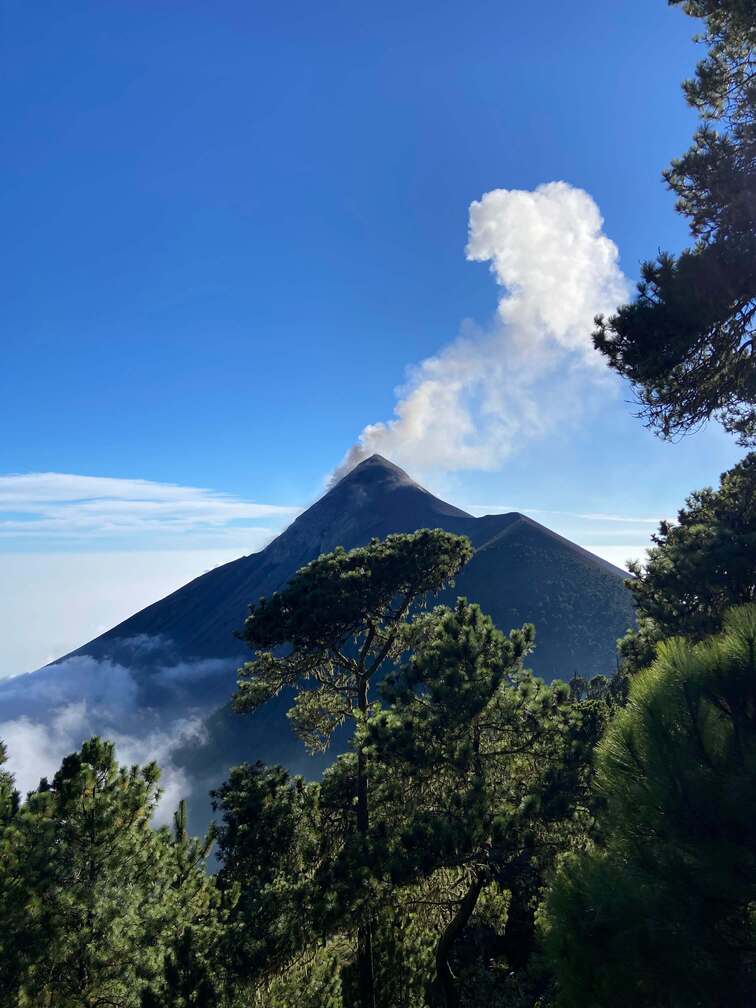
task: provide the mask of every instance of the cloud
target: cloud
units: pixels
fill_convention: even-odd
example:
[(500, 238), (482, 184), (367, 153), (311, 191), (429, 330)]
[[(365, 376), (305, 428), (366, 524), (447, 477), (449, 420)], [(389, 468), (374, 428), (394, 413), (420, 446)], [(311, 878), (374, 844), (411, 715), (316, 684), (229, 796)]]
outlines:
[(20, 716), (44, 720), (74, 703), (84, 699), (90, 712), (93, 731), (110, 721), (124, 726), (129, 724), (138, 699), (139, 683), (132, 675), (129, 669), (109, 659), (100, 660), (88, 655), (72, 657), (34, 672), (0, 680), (0, 707), (4, 720)]
[(657, 517), (622, 515), (598, 512), (592, 513), (566, 511), (540, 508), (525, 508), (521, 506), (492, 504), (466, 504), (463, 509), (478, 517), (490, 514), (503, 514), (517, 511), (530, 515), (555, 515), (594, 522), (606, 522), (645, 526), (658, 526), (661, 521), (673, 522), (677, 519), (668, 517), (664, 519)]
[(228, 678), (228, 694), (233, 690), (235, 663), (230, 659), (211, 658), (189, 661), (175, 658), (172, 642), (166, 638), (141, 635), (135, 637), (114, 639), (108, 642), (109, 652), (107, 657), (98, 658), (90, 654), (74, 655), (33, 672), (0, 680), (0, 710), (4, 719), (25, 716), (43, 720), (74, 703), (86, 701), (91, 734), (117, 729), (129, 734), (145, 734), (168, 717), (202, 712), (203, 681), (210, 691), (219, 678)]
[[(125, 764), (157, 762), (161, 769), (162, 797), (156, 820), (168, 821), (179, 800), (192, 790), (184, 770), (174, 762), (174, 754), (189, 744), (199, 744), (205, 740), (204, 720), (215, 706), (219, 678), (228, 679), (229, 693), (232, 687), (234, 663), (220, 659), (172, 662), (170, 640), (144, 635), (117, 642), (119, 661), (109, 658), (98, 659), (90, 655), (74, 656), (39, 671), (0, 682), (0, 739), (7, 744), (8, 765), (22, 794), (37, 787), (41, 777), (54, 775), (65, 755), (80, 748), (83, 741), (95, 734), (115, 742), (118, 759)], [(202, 684), (215, 686), (203, 695)]]
[(481, 469), (494, 470), (525, 441), (543, 436), (557, 425), (576, 420), (594, 395), (605, 395), (614, 385), (591, 342), (594, 315), (611, 311), (628, 297), (629, 284), (619, 268), (617, 246), (602, 233), (603, 220), (591, 195), (564, 182), (551, 182), (531, 191), (497, 189), (470, 204), (467, 259), (489, 263), (497, 283), (504, 288), (494, 322), (485, 329), (466, 321), (458, 338), (435, 355), (408, 369), (406, 384), (399, 388), (393, 419), (366, 426), (336, 472), (336, 480), (364, 458), (376, 451), (415, 471)]
[[(179, 541), (183, 544), (186, 537), (211, 539), (215, 543), (253, 537), (256, 545), (272, 536), (281, 524), (298, 513), (300, 508), (246, 501), (235, 496), (207, 489), (136, 479), (95, 477), (58, 473), (33, 473), (0, 476), (0, 541), (12, 539), (23, 545), (39, 540), (72, 541), (134, 541), (140, 538), (152, 544)], [(272, 521), (276, 527), (253, 525), (262, 520)]]
[[(52, 778), (66, 755), (78, 750), (84, 741), (93, 735), (89, 710), (85, 700), (60, 708), (49, 721), (36, 721), (26, 716), (0, 723), (0, 738), (5, 742), (8, 752), (8, 760), (5, 768), (13, 774), (16, 787), (23, 796), (36, 788), (43, 777)], [(154, 760), (161, 768), (160, 788), (162, 793), (155, 815), (156, 824), (169, 823), (180, 800), (189, 793), (191, 786), (184, 771), (173, 763), (172, 755), (180, 747), (190, 742), (202, 743), (207, 735), (200, 718), (175, 721), (164, 731), (154, 731), (142, 737), (132, 736), (111, 730), (107, 737), (115, 744), (117, 760), (123, 765), (144, 764)]]

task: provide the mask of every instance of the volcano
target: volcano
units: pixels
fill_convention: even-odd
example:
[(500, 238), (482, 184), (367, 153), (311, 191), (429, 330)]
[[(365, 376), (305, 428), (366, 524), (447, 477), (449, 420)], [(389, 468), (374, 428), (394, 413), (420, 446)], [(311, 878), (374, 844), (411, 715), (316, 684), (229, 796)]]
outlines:
[(626, 573), (518, 512), (475, 517), (437, 498), (413, 481), (403, 470), (379, 455), (373, 455), (353, 469), (263, 550), (218, 567), (143, 610), (76, 651), (72, 654), (129, 661), (136, 640), (157, 642), (141, 656), (145, 667), (200, 659), (245, 658), (234, 632), (241, 628), (249, 604), (282, 588), (301, 566), (338, 546), (350, 549), (389, 534), (433, 527), (468, 536), (475, 550), (475, 555), (457, 580), (453, 593), (479, 603), (503, 630), (530, 621), (536, 625), (538, 644), (530, 664), (545, 679), (608, 674), (615, 670), (615, 641), (634, 621), (631, 598), (624, 584)]
[(349, 549), (392, 533), (435, 527), (468, 536), (476, 552), (451, 589), (437, 599), (448, 603), (461, 594), (480, 605), (504, 631), (528, 621), (536, 626), (536, 649), (528, 663), (545, 680), (612, 673), (616, 665), (616, 640), (635, 622), (632, 601), (622, 571), (518, 512), (476, 517), (432, 495), (387, 459), (375, 454), (354, 468), (264, 549), (210, 571), (44, 669), (0, 683), (0, 721), (19, 717), (42, 720), (76, 703), (91, 717), (83, 733), (144, 735), (168, 731), (189, 713), (205, 722), (204, 741), (182, 744), (175, 757), (197, 788), (218, 784), (233, 763), (260, 759), (312, 774), (323, 764), (306, 757), (285, 719), (288, 697), (279, 697), (253, 716), (239, 717), (228, 708), (238, 666), (249, 657), (235, 634), (242, 626), (249, 604), (282, 588), (300, 566), (339, 545)]

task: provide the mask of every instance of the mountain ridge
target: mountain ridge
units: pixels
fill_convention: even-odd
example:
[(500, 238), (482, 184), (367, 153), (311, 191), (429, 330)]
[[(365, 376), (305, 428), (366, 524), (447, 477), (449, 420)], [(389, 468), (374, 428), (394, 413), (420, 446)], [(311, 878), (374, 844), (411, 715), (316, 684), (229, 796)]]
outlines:
[[(178, 634), (184, 650), (193, 658), (230, 656), (241, 652), (233, 633), (240, 628), (248, 605), (282, 587), (301, 565), (339, 546), (349, 549), (394, 532), (410, 532), (425, 527), (442, 527), (451, 532), (467, 535), (476, 551), (489, 548), (496, 537), (515, 534), (519, 527), (529, 527), (582, 555), (619, 578), (627, 577), (626, 573), (517, 511), (476, 517), (434, 496), (388, 459), (376, 454), (361, 462), (260, 551), (240, 557), (203, 574), (57, 660), (53, 665), (81, 654), (105, 655), (120, 639), (159, 634), (174, 640)], [(196, 609), (210, 603), (217, 611), (221, 595), (226, 602), (210, 623), (202, 620), (192, 628), (188, 627)]]

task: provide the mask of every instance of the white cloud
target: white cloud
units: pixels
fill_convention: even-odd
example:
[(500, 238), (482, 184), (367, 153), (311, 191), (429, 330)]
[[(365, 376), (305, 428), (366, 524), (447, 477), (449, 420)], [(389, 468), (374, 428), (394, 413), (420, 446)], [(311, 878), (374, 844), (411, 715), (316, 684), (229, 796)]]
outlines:
[(584, 191), (562, 182), (551, 182), (531, 192), (498, 189), (488, 193), (470, 206), (470, 226), (467, 258), (473, 261), (489, 261), (497, 282), (508, 290), (499, 303), (498, 314), (511, 331), (514, 343), (522, 342), (530, 354), (538, 344), (551, 354), (554, 344), (576, 351), (590, 363), (600, 362), (589, 339), (595, 313), (612, 310), (628, 294), (627, 282), (619, 268), (617, 246), (602, 233), (603, 220), (593, 199)]
[[(95, 477), (58, 473), (31, 473), (0, 476), (0, 539), (26, 543), (51, 539), (57, 541), (147, 539), (152, 545), (190, 536), (195, 540), (205, 536), (214, 542), (241, 541), (246, 531), (268, 540), (282, 523), (292, 518), (300, 510), (294, 507), (250, 502), (234, 496), (207, 489), (135, 479)], [(246, 528), (249, 524), (264, 519), (273, 520), (274, 526)]]
[[(83, 700), (61, 708), (47, 721), (36, 721), (26, 716), (0, 723), (0, 738), (7, 744), (8, 760), (4, 767), (13, 774), (16, 787), (23, 796), (36, 788), (43, 777), (52, 778), (66, 755), (76, 751), (93, 733), (87, 702)], [(154, 760), (161, 769), (160, 787), (162, 792), (155, 816), (156, 824), (169, 823), (179, 801), (189, 793), (190, 785), (184, 771), (173, 764), (172, 756), (177, 749), (188, 742), (200, 743), (206, 738), (206, 732), (200, 719), (175, 720), (165, 731), (153, 731), (142, 737), (128, 735), (111, 728), (107, 738), (115, 744), (117, 758), (122, 765), (145, 764)]]
[(191, 790), (184, 771), (174, 763), (174, 754), (186, 744), (203, 742), (205, 736), (204, 719), (215, 706), (215, 701), (196, 702), (197, 686), (203, 680), (216, 682), (215, 697), (219, 677), (232, 688), (234, 662), (217, 659), (172, 663), (164, 656), (170, 653), (170, 640), (141, 636), (118, 642), (123, 662), (77, 655), (27, 676), (23, 675), (0, 682), (0, 738), (9, 750), (7, 767), (14, 775), (17, 788), (24, 794), (37, 786), (41, 777), (52, 777), (66, 754), (76, 751), (87, 738), (97, 734), (114, 742), (119, 761), (124, 764), (145, 763), (154, 760), (161, 768), (162, 797), (157, 816), (158, 821), (168, 821), (179, 800)]
[(417, 472), (497, 468), (519, 445), (579, 416), (593, 398), (615, 387), (591, 342), (594, 315), (612, 310), (628, 296), (629, 284), (619, 268), (617, 246), (602, 233), (603, 220), (590, 194), (562, 182), (551, 182), (531, 192), (499, 189), (488, 193), (470, 206), (467, 258), (472, 261), (489, 261), (497, 283), (505, 289), (499, 302), (496, 322), (484, 330), (467, 321), (458, 339), (408, 371), (407, 381), (399, 390), (394, 419), (366, 426), (334, 476), (341, 476), (362, 459), (377, 451)]
[(4, 719), (9, 720), (21, 715), (44, 720), (74, 703), (86, 701), (90, 733), (118, 731), (140, 735), (146, 734), (173, 712), (172, 716), (195, 714), (201, 709), (199, 681), (225, 679), (229, 696), (233, 689), (235, 664), (227, 659), (201, 659), (186, 661), (174, 657), (171, 641), (165, 638), (141, 636), (113, 640), (109, 652), (116, 656), (100, 659), (88, 654), (71, 656), (34, 672), (0, 680), (0, 710)]
[(22, 795), (36, 788), (41, 778), (52, 776), (60, 764), (62, 757), (76, 748), (81, 743), (73, 741), (75, 726), (80, 719), (84, 705), (79, 704), (64, 709), (48, 724), (23, 716), (15, 720), (0, 722), (0, 737), (7, 747), (9, 760), (4, 768), (13, 772), (16, 786)]
[(622, 515), (598, 512), (594, 513), (575, 512), (540, 508), (529, 508), (513, 505), (485, 504), (468, 504), (463, 506), (463, 509), (478, 517), (490, 514), (504, 514), (517, 511), (529, 515), (554, 515), (589, 521), (606, 522), (645, 526), (658, 526), (661, 520), (673, 522), (674, 518), (668, 518)]
[(157, 763), (161, 771), (160, 781), (161, 797), (155, 815), (156, 824), (170, 823), (174, 812), (182, 799), (191, 793), (191, 783), (183, 769), (174, 765), (173, 756), (176, 751), (187, 744), (202, 745), (207, 739), (207, 730), (201, 718), (176, 719), (165, 731), (154, 731), (143, 737), (128, 736), (113, 730), (108, 738), (115, 743), (117, 759), (125, 765), (142, 764), (152, 761)]
[(138, 479), (98, 477), (61, 473), (0, 474), (0, 679), (35, 669), (75, 648), (211, 568), (263, 548), (301, 510), (296, 507), (254, 502), (208, 489)]

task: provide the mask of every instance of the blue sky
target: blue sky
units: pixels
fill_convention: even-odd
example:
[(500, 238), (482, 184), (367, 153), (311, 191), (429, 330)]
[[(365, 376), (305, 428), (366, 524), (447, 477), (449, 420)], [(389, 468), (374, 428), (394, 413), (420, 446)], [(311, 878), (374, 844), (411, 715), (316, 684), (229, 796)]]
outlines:
[[(468, 346), (498, 369), (483, 382), (489, 393), (531, 368), (531, 357), (515, 354), (506, 320), (507, 266), (492, 274), (496, 254), (466, 257), (470, 204), (499, 212), (484, 196), (498, 189), (531, 192), (556, 180), (587, 193), (604, 219), (589, 248), (611, 239), (619, 251), (615, 272), (635, 282), (640, 259), (684, 245), (687, 232), (659, 178), (662, 167), (686, 148), (695, 121), (678, 89), (700, 55), (690, 40), (698, 25), (660, 0), (562, 3), (270, 3), (139, 0), (26, 4), (0, 0), (3, 262), (0, 394), (0, 597), (6, 613), (0, 675), (23, 671), (78, 643), (215, 563), (255, 548), (313, 498), (367, 425), (391, 422), (397, 401), (413, 403), (429, 372), (406, 371), (429, 359), (447, 374)], [(553, 360), (514, 403), (509, 397), (485, 437), (485, 467), (440, 454), (431, 466), (426, 441), (406, 447), (397, 428), (388, 440), (410, 472), (456, 503), (484, 510), (516, 508), (616, 560), (641, 553), (653, 520), (673, 513), (689, 490), (712, 481), (742, 453), (714, 426), (679, 445), (662, 445), (633, 418), (626, 388), (592, 371), (583, 349), (561, 342)], [(543, 245), (522, 239), (513, 251), (538, 271)], [(485, 422), (475, 383), (464, 392), (473, 428)], [(57, 473), (23, 483), (18, 475)], [(82, 484), (81, 477), (124, 482)], [(505, 428), (511, 443), (493, 444)]]

